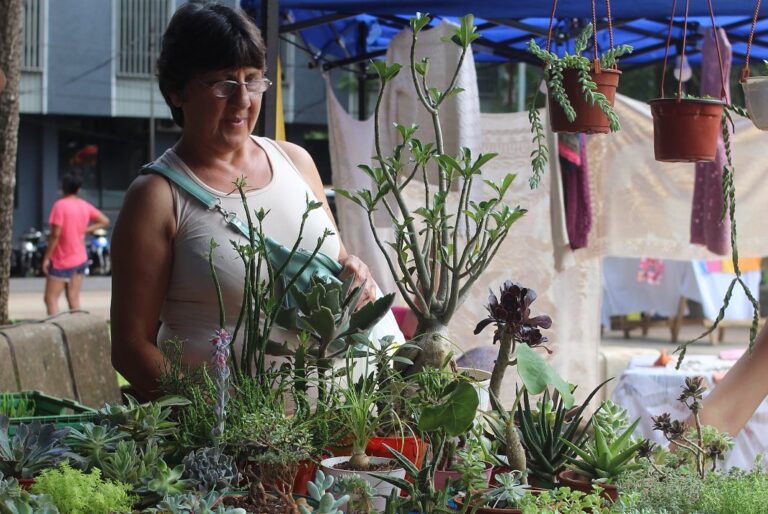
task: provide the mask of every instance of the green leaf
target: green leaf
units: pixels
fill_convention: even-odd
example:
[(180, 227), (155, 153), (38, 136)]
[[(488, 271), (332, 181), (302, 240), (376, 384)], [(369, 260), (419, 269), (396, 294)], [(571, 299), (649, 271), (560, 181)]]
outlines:
[(473, 41), (480, 37), (480, 35), (476, 33), (476, 28), (474, 25), (474, 17), (472, 14), (468, 14), (460, 18), (460, 27), (457, 28), (452, 39), (455, 43), (463, 48), (467, 48)]
[(429, 24), (431, 20), (431, 16), (427, 13), (416, 12), (416, 16), (410, 19), (410, 26), (414, 33), (420, 32), (423, 28)]
[(335, 326), (333, 312), (327, 307), (322, 306), (305, 317), (305, 320), (309, 325), (324, 341), (328, 341), (333, 338)]
[(424, 408), (418, 422), (419, 431), (428, 432), (442, 431), (451, 437), (456, 437), (466, 432), (473, 422), (479, 403), (477, 391), (470, 383), (456, 380), (452, 393), (436, 405), (431, 405)]
[(402, 67), (402, 65), (398, 63), (394, 63), (388, 67), (385, 61), (373, 61), (371, 63), (382, 82), (385, 83), (393, 79), (399, 72)]
[(519, 344), (516, 353), (518, 372), (527, 390), (532, 394), (539, 394), (545, 391), (550, 384), (554, 386), (560, 393), (566, 408), (572, 407), (574, 403), (574, 399), (569, 386), (546, 361), (542, 356), (537, 353), (526, 344)]

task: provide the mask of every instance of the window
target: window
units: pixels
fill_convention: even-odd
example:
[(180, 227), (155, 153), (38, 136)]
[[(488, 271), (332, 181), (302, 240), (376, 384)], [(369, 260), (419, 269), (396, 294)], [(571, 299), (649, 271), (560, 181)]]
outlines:
[(125, 76), (148, 77), (154, 72), (155, 61), (159, 50), (162, 34), (168, 22), (173, 2), (169, 0), (119, 0), (118, 23), (118, 34), (119, 60), (117, 74)]
[(23, 44), (22, 67), (22, 71), (42, 71), (43, 59), (42, 61), (43, 39), (44, 30), (43, 23), (43, 16), (44, 0), (24, 0), (23, 23)]

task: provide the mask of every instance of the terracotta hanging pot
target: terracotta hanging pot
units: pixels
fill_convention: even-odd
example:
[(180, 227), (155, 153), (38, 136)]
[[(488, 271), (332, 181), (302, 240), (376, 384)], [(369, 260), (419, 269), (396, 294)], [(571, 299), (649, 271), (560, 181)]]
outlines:
[(649, 101), (654, 123), (654, 144), (655, 160), (663, 162), (687, 162), (712, 161), (716, 158), (718, 138), (721, 130), (721, 119), (725, 102), (713, 99), (685, 99), (661, 98)]
[[(583, 93), (578, 78), (578, 71), (574, 69), (568, 69), (563, 72), (563, 87), (577, 115), (573, 123), (568, 120), (563, 109), (549, 92), (548, 97), (551, 129), (555, 132), (597, 134), (610, 132), (610, 125), (607, 115), (595, 104), (590, 104), (586, 99)], [(597, 91), (604, 95), (613, 107), (621, 71), (613, 69), (602, 69), (598, 74), (593, 70), (590, 74), (593, 80), (597, 85)]]

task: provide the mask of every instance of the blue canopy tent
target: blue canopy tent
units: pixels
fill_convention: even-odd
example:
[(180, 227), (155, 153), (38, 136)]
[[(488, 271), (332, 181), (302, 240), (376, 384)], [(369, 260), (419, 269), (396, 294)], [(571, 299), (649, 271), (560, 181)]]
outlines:
[[(487, 0), (470, 4), (457, 0), (365, 0), (279, 0), (241, 0), (241, 6), (263, 22), (269, 48), (276, 48), (279, 35), (298, 33), (301, 47), (311, 55), (315, 64), (326, 69), (357, 64), (383, 57), (390, 39), (408, 24), (408, 17), (418, 11), (427, 12), (435, 16), (435, 22), (444, 17), (454, 19), (470, 12), (475, 15), (480, 37), (473, 45), (477, 61), (537, 62), (526, 50), (526, 44), (533, 36), (541, 45), (546, 39), (552, 3), (539, 0)], [(671, 0), (612, 0), (611, 8), (615, 44), (631, 44), (635, 49), (632, 55), (622, 59), (622, 69), (630, 69), (660, 61), (664, 56), (672, 5)], [(732, 44), (734, 64), (743, 63), (755, 7), (755, 0), (712, 0), (717, 25), (725, 29)], [(558, 4), (553, 31), (553, 42), (559, 51), (570, 48), (575, 36), (592, 18), (592, 3), (588, 1), (561, 0)], [(698, 45), (704, 30), (711, 25), (707, 0), (690, 0), (684, 53), (695, 63), (699, 53)], [(753, 64), (768, 58), (768, 20), (758, 16), (751, 54)], [(682, 51), (685, 0), (678, 0), (669, 53), (673, 58)], [(595, 0), (598, 24), (598, 45), (602, 48), (609, 47), (605, 2)], [(273, 133), (269, 126), (274, 107), (267, 98), (265, 117), (267, 121), (266, 133)], [(760, 16), (768, 15), (768, 6), (762, 5)], [(358, 66), (362, 91), (365, 75)], [(272, 69), (276, 68), (276, 55), (272, 55)]]

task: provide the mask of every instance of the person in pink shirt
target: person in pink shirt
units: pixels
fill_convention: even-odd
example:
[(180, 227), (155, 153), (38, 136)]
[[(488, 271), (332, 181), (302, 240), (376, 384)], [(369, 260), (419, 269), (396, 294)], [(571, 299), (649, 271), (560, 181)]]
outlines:
[(62, 185), (63, 197), (54, 203), (49, 218), (50, 234), (42, 264), (42, 271), (47, 276), (44, 297), (48, 315), (52, 315), (58, 313), (58, 302), (62, 293), (66, 288), (66, 297), (70, 310), (78, 309), (80, 305), (79, 295), (88, 260), (84, 240), (86, 234), (109, 225), (109, 218), (88, 202), (78, 197), (82, 182), (78, 176), (68, 174), (63, 177)]

